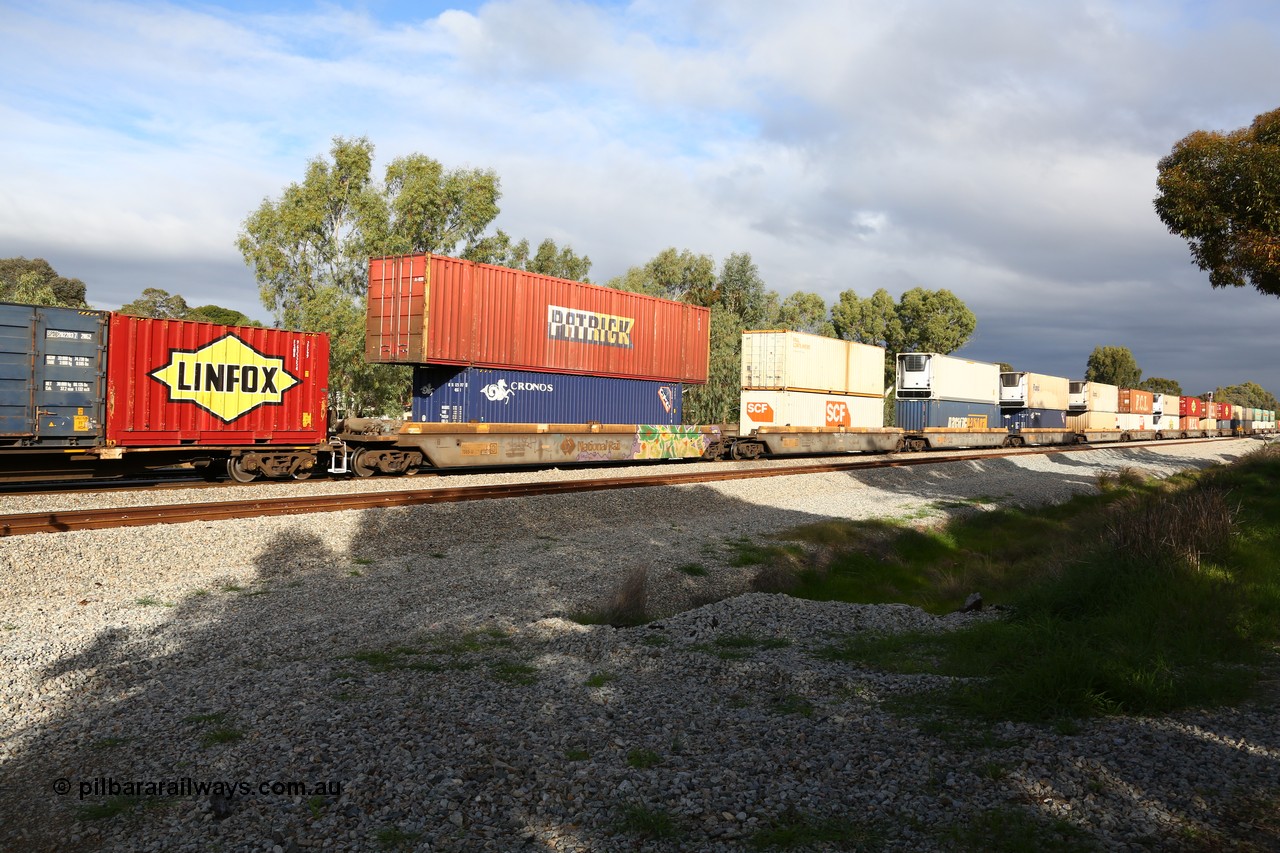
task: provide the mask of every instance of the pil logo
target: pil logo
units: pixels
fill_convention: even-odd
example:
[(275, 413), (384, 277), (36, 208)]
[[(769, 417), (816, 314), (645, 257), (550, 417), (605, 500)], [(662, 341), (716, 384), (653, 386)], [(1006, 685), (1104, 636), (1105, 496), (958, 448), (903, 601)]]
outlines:
[(774, 413), (770, 404), (761, 402), (747, 402), (745, 405), (747, 416), (751, 421), (759, 423), (774, 423)]
[(827, 401), (825, 405), (825, 423), (827, 427), (852, 427), (852, 418), (847, 404), (839, 401)]
[(227, 424), (261, 406), (280, 404), (285, 392), (300, 381), (283, 369), (283, 358), (264, 355), (233, 334), (229, 334), (197, 349), (189, 351), (173, 350), (168, 363), (148, 374), (168, 388), (170, 402), (190, 401)]

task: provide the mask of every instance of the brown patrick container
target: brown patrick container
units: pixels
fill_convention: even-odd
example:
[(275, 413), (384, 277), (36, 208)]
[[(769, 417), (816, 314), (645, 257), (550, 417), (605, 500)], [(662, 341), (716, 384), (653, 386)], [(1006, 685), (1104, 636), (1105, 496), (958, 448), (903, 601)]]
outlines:
[(1152, 392), (1137, 389), (1119, 388), (1119, 413), (1130, 414), (1152, 414), (1154, 396)]
[(708, 308), (600, 286), (441, 256), (423, 254), (374, 258), (370, 260), (365, 359), (372, 363), (442, 364), (577, 374), (698, 384), (707, 382), (710, 312)]

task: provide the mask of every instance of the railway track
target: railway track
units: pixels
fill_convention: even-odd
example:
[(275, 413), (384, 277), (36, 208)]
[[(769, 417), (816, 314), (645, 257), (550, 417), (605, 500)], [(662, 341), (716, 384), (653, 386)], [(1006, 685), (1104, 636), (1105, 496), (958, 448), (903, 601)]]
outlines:
[[(1146, 443), (1138, 445), (1077, 446), (1030, 448), (937, 455), (897, 455), (793, 467), (736, 469), (544, 482), (289, 497), (99, 509), (74, 510), (0, 515), (0, 537), (171, 523), (204, 522), (256, 517), (370, 509), (665, 486), (674, 486), (802, 474), (840, 472), (938, 464), (1026, 455), (1040, 455), (1106, 449), (1138, 449), (1151, 447)], [(1162, 442), (1160, 447), (1226, 440), (1215, 438)]]

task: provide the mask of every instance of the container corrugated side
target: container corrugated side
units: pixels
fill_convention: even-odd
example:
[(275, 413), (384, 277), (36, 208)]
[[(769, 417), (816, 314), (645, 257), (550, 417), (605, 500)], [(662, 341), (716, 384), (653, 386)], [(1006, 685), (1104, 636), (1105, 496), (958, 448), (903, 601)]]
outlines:
[(1142, 413), (1119, 413), (1116, 415), (1119, 427), (1124, 430), (1146, 430), (1155, 429), (1153, 418), (1150, 414)]
[(412, 255), (370, 259), (365, 359), (372, 363), (442, 364), (645, 379), (698, 384), (706, 382), (709, 354), (710, 309), (602, 286), (435, 255)]
[(1155, 428), (1164, 432), (1174, 433), (1180, 431), (1180, 417), (1175, 413), (1171, 414), (1163, 414), (1158, 417), (1153, 414), (1153, 424)]
[(96, 311), (0, 303), (0, 443), (33, 446), (95, 446), (101, 439), (104, 418), (106, 313)]
[(1119, 406), (1117, 411), (1121, 413), (1142, 414), (1153, 414), (1154, 393), (1139, 389), (1119, 388)]
[(1179, 403), (1179, 397), (1175, 395), (1156, 393), (1153, 396), (1153, 414), (1160, 415), (1178, 415)]
[(1052, 410), (1068, 410), (1070, 401), (1070, 379), (1028, 372), (1015, 371), (1000, 373), (1000, 402), (1002, 406), (1013, 408), (1028, 408)]
[(1000, 399), (1000, 368), (997, 364), (981, 362), (935, 353), (900, 353), (896, 362), (896, 399), (901, 400), (945, 400), (998, 406)]
[(1114, 412), (1094, 411), (1071, 413), (1067, 419), (1067, 427), (1077, 432), (1104, 431), (1113, 431), (1119, 429), (1118, 414)]
[(329, 346), (327, 335), (176, 320), (164, 320), (112, 314), (108, 345), (107, 444), (123, 446), (223, 445), (234, 444), (317, 444), (326, 441)]
[(882, 428), (884, 418), (883, 399), (873, 397), (790, 391), (744, 390), (741, 395), (739, 429), (744, 433), (763, 426), (781, 426), (835, 428)]
[(1069, 412), (1065, 410), (1060, 410), (1029, 408), (1005, 409), (1001, 417), (1003, 425), (1013, 431), (1029, 429), (1065, 429)]
[(748, 330), (742, 336), (741, 387), (758, 390), (792, 390), (883, 397), (885, 360), (885, 352), (883, 348), (833, 338), (790, 331)]
[(1213, 430), (1217, 429), (1217, 419), (1211, 417), (1206, 416), (1199, 418), (1198, 422), (1200, 430)]
[(999, 429), (1003, 427), (1001, 409), (995, 402), (979, 403), (949, 400), (907, 400), (895, 401), (895, 425), (906, 431), (918, 431), (937, 428), (958, 429)]
[(1201, 419), (1197, 416), (1183, 416), (1179, 418), (1179, 429), (1186, 432), (1197, 432), (1200, 428), (1199, 423)]
[(576, 423), (680, 425), (682, 415), (682, 385), (675, 383), (539, 372), (440, 366), (415, 367), (411, 417), (416, 422), (449, 423)]

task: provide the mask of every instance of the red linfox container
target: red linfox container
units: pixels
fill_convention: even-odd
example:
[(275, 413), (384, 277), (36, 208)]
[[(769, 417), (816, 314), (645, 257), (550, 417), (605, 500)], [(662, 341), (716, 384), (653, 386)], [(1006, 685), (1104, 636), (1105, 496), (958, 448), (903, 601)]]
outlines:
[(365, 359), (372, 363), (445, 364), (703, 384), (708, 378), (710, 309), (611, 288), (435, 255), (411, 255), (370, 259)]
[(1194, 417), (1198, 418), (1207, 416), (1206, 402), (1196, 397), (1181, 396), (1179, 406), (1179, 413), (1181, 417)]
[(111, 314), (107, 351), (106, 443), (110, 446), (158, 447), (191, 444), (212, 446), (268, 444), (318, 444), (326, 441), (329, 344), (327, 335), (176, 320), (163, 320)]
[(1153, 414), (1154, 393), (1137, 389), (1119, 388), (1118, 412), (1129, 414)]

